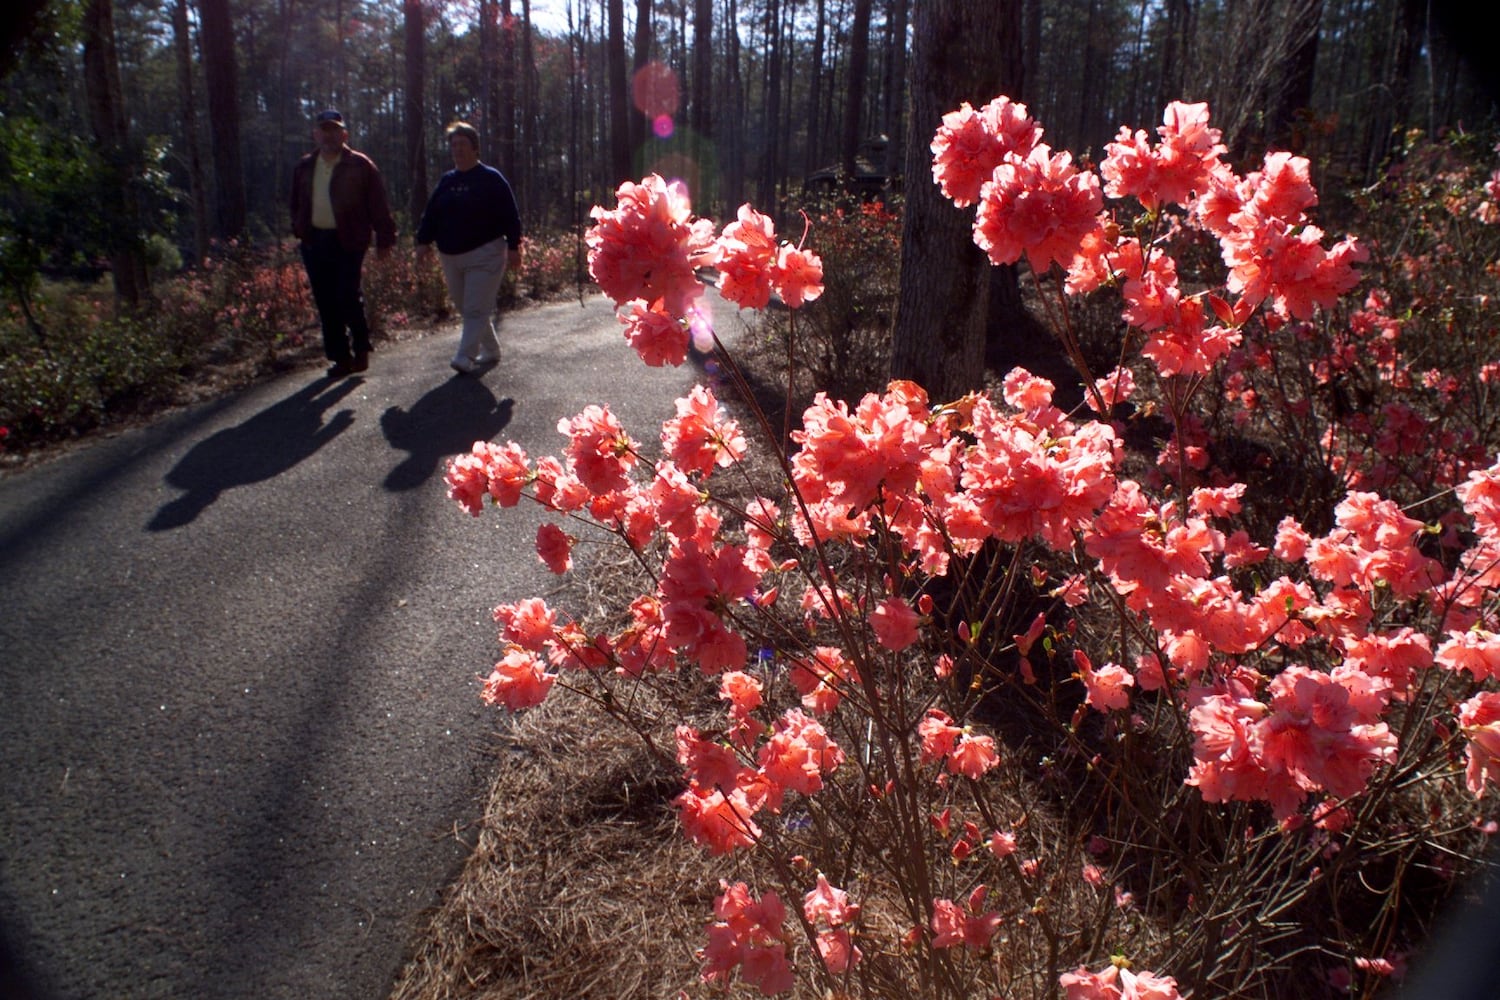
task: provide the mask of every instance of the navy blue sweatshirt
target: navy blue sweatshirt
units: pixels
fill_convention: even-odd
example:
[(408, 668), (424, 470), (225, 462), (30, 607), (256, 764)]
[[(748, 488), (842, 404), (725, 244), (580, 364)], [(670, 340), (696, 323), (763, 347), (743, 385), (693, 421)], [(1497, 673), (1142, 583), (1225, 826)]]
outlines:
[(481, 163), (467, 171), (451, 170), (445, 173), (432, 193), (424, 210), (415, 238), (418, 244), (436, 243), (438, 250), (445, 254), (461, 254), (504, 236), (511, 251), (519, 249), (521, 226), (517, 204), (508, 181), (496, 168)]

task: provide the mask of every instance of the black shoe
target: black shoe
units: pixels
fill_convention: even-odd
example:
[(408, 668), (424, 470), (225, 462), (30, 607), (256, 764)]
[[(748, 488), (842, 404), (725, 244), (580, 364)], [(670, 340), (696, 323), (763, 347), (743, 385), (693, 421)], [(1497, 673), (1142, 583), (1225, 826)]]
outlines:
[(339, 379), (351, 374), (353, 370), (348, 362), (340, 361), (335, 363), (327, 369), (326, 376), (330, 379)]
[(354, 354), (352, 364), (349, 369), (355, 373), (363, 372), (367, 370), (369, 366), (368, 360), (369, 352), (365, 351), (358, 351)]

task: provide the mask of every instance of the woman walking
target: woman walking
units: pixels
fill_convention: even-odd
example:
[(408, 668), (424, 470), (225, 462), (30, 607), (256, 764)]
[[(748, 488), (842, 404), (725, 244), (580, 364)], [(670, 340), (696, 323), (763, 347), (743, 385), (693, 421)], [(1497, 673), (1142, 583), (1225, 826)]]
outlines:
[(461, 340), (450, 366), (462, 374), (474, 374), (498, 361), (499, 349), (494, 318), (497, 306), (497, 294), (511, 254), (519, 254), (521, 227), (518, 209), (510, 184), (500, 171), (479, 161), (479, 132), (470, 124), (458, 121), (446, 130), (455, 169), (443, 174), (426, 205), (415, 238), (420, 255), (436, 243), (450, 297), (463, 318)]

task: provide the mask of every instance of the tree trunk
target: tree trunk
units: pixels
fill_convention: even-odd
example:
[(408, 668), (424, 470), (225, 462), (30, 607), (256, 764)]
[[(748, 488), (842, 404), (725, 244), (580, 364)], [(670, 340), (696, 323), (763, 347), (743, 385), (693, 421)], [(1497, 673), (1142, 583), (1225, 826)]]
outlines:
[(624, 35), (623, 0), (607, 0), (608, 29), (606, 45), (607, 59), (611, 188), (632, 177), (633, 171), (628, 108), (629, 104)]
[(422, 0), (404, 0), (405, 70), (405, 84), (404, 103), (406, 159), (410, 188), (407, 213), (414, 228), (425, 207), (428, 186), (426, 170), (427, 163), (425, 104), (425, 19)]
[[(290, 127), (288, 123), (305, 121), (307, 115), (294, 96), (295, 88), (289, 82), (288, 66), (291, 61), (292, 41), (294, 37), (294, 19), (295, 0), (277, 0), (278, 38), (276, 104), (274, 124), (275, 143), (271, 151), (277, 179), (281, 177), (286, 165), (293, 157), (288, 148)], [(305, 133), (296, 136), (296, 144), (293, 148), (299, 151), (305, 147)], [(279, 185), (272, 185), (278, 199), (285, 195), (285, 190)], [(274, 209), (265, 213), (269, 219), (277, 214)]]
[(822, 87), (825, 74), (825, 50), (827, 33), (826, 0), (816, 0), (815, 23), (806, 116), (809, 123), (807, 158), (809, 172), (823, 168), (823, 145), (821, 141), (824, 131), (821, 125)]
[(201, 145), (198, 130), (194, 89), (192, 55), (187, 6), (187, 0), (175, 0), (172, 9), (173, 40), (177, 66), (179, 109), (179, 115), (187, 161), (194, 233), (194, 264), (201, 264), (208, 256), (210, 233), (206, 180), (203, 169)]
[(522, 71), (520, 141), (526, 165), (519, 178), (510, 178), (521, 208), (523, 222), (530, 223), (526, 208), (528, 201), (522, 197), (522, 187), (535, 182), (537, 161), (536, 116), (536, 68), (534, 56), (531, 10), (531, 0), (522, 0)]
[(568, 75), (569, 99), (568, 127), (569, 133), (568, 177), (569, 181), (569, 221), (576, 229), (582, 221), (583, 207), (581, 193), (580, 165), (582, 160), (581, 138), (582, 124), (582, 94), (581, 77), (582, 53), (581, 34), (574, 22), (573, 6), (570, 2), (567, 8), (568, 19), (569, 59), (572, 69)]
[(771, 0), (766, 4), (765, 25), (765, 63), (766, 67), (763, 129), (765, 137), (757, 198), (763, 211), (774, 215), (778, 208), (776, 195), (781, 178), (778, 122), (781, 115), (782, 85), (781, 0)]
[(492, 162), (498, 162), (496, 152), (499, 138), (498, 121), (497, 75), (498, 65), (496, 36), (498, 32), (498, 0), (478, 0), (478, 15), (480, 74), (480, 93), (479, 97), (481, 138), (483, 145), (482, 156)]
[[(651, 60), (653, 44), (652, 17), (652, 0), (636, 0), (636, 21), (632, 60), (633, 70), (631, 84), (633, 89), (638, 75)], [(632, 149), (638, 149), (645, 143), (650, 122), (644, 113), (629, 114), (631, 141)]]
[(886, 162), (879, 165), (890, 177), (900, 172), (904, 165), (904, 152), (907, 68), (906, 64), (909, 30), (909, 0), (892, 0), (890, 8), (891, 27), (889, 51), (889, 68), (885, 110), (884, 130), (887, 137)]
[(500, 14), (500, 85), (497, 106), (498, 118), (495, 125), (498, 131), (498, 163), (502, 171), (508, 174), (514, 173), (516, 145), (515, 117), (516, 113), (516, 25), (511, 0), (502, 0)]
[[(948, 400), (983, 385), (990, 274), (989, 261), (972, 242), (973, 209), (960, 211), (942, 197), (931, 177), (930, 142), (943, 114), (966, 100), (978, 105), (999, 94), (1004, 62), (1019, 70), (1019, 0), (924, 0), (916, 5), (912, 61), (912, 111), (905, 172), (908, 182), (903, 234), (899, 300), (893, 333), (891, 373), (894, 378), (910, 379), (924, 386), (934, 400)], [(997, 52), (1013, 52), (1011, 59), (996, 59)]]
[(335, 9), (335, 56), (334, 60), (335, 70), (334, 87), (332, 96), (335, 106), (341, 107), (346, 104), (349, 96), (348, 78), (345, 51), (345, 0), (336, 0)]
[(139, 206), (131, 184), (138, 170), (129, 146), (115, 38), (112, 0), (89, 0), (83, 13), (83, 51), (84, 79), (90, 125), (107, 168), (104, 197), (113, 232), (110, 250), (112, 278), (117, 299), (125, 308), (136, 309), (149, 298), (150, 285), (141, 242)]
[(853, 21), (851, 29), (848, 81), (840, 154), (840, 161), (846, 183), (852, 182), (856, 172), (856, 160), (861, 142), (862, 118), (869, 58), (869, 31), (871, 11), (871, 0), (855, 0)]
[(1096, 41), (1099, 31), (1096, 23), (1099, 17), (1098, 6), (1099, 0), (1088, 0), (1088, 9), (1082, 48), (1082, 71), (1079, 75), (1081, 90), (1077, 104), (1076, 143), (1080, 148), (1089, 144), (1095, 137), (1092, 133), (1092, 123), (1097, 113), (1100, 102), (1099, 94), (1105, 83), (1102, 74), (1097, 70), (1100, 59), (1099, 45)]
[[(727, 129), (725, 137), (726, 149), (724, 159), (727, 163), (725, 172), (726, 206), (736, 206), (742, 201), (747, 182), (744, 166), (744, 141), (741, 128)], [(746, 112), (746, 98), (744, 82), (740, 69), (740, 51), (739, 32), (732, 27), (723, 33), (726, 44), (725, 62), (727, 79), (728, 103), (733, 115), (731, 121), (744, 122)], [(728, 12), (725, 23), (731, 26), (739, 25), (738, 0), (726, 0)]]
[(1313, 99), (1314, 75), (1318, 49), (1323, 0), (1303, 0), (1284, 14), (1289, 24), (1289, 52), (1280, 72), (1274, 99), (1269, 107), (1266, 128), (1268, 146), (1303, 153), (1305, 142), (1305, 132), (1298, 127), (1298, 115), (1310, 107)]
[(1163, 49), (1160, 84), (1156, 97), (1156, 106), (1163, 110), (1171, 101), (1183, 99), (1185, 52), (1188, 47), (1187, 25), (1189, 20), (1188, 0), (1167, 0), (1165, 25), (1163, 31)]
[(228, 0), (199, 0), (200, 38), (208, 97), (216, 199), (216, 235), (223, 240), (235, 239), (243, 234), (246, 224), (246, 193), (240, 141), (240, 112), (233, 22)]
[(713, 70), (713, 0), (695, 0), (693, 30), (690, 123), (691, 130), (705, 139), (712, 132)]

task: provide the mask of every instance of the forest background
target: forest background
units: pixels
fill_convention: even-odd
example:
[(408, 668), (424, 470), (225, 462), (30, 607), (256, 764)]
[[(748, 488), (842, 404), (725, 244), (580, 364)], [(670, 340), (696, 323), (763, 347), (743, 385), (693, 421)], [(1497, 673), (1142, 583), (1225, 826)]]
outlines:
[[(308, 121), (323, 106), (339, 106), (352, 126), (351, 143), (381, 164), (407, 234), (446, 160), (441, 128), (452, 119), (470, 119), (484, 134), (484, 157), (512, 178), (534, 246), (553, 245), (529, 261), (525, 293), (540, 298), (586, 281), (576, 235), (620, 182), (654, 172), (688, 180), (698, 214), (724, 218), (747, 199), (781, 222), (845, 180), (898, 197), (925, 150), (935, 98), (981, 102), (1002, 91), (1032, 108), (1056, 148), (1098, 152), (1121, 122), (1149, 126), (1169, 99), (1207, 100), (1238, 161), (1275, 145), (1309, 157), (1327, 212), (1377, 177), (1409, 133), (1479, 128), (1494, 112), (1483, 60), (1466, 64), (1459, 46), (1484, 32), (1447, 30), (1447, 7), (1417, 0), (1094, 0), (943, 3), (979, 14), (988, 26), (966, 55), (954, 42), (936, 79), (913, 82), (913, 0), (128, 0), (22, 0), (6, 10), (0, 137), (0, 282), (6, 362), (0, 369), (0, 442), (12, 455), (177, 397), (204, 358), (251, 356), (260, 365), (302, 345), (309, 318), (295, 256), (286, 244), (285, 187), (292, 162), (309, 148)], [(381, 323), (394, 326), (445, 307), (439, 281), (404, 264), (380, 272), (370, 291)], [(915, 377), (959, 374), (937, 394), (979, 382), (981, 368), (940, 362), (959, 348), (895, 329), (897, 366)], [(1015, 326), (1015, 299), (1000, 292), (986, 326)], [(57, 331), (99, 328), (102, 316), (117, 322), (108, 344)], [(78, 296), (108, 276), (112, 297)], [(950, 283), (917, 285), (954, 298)]]

